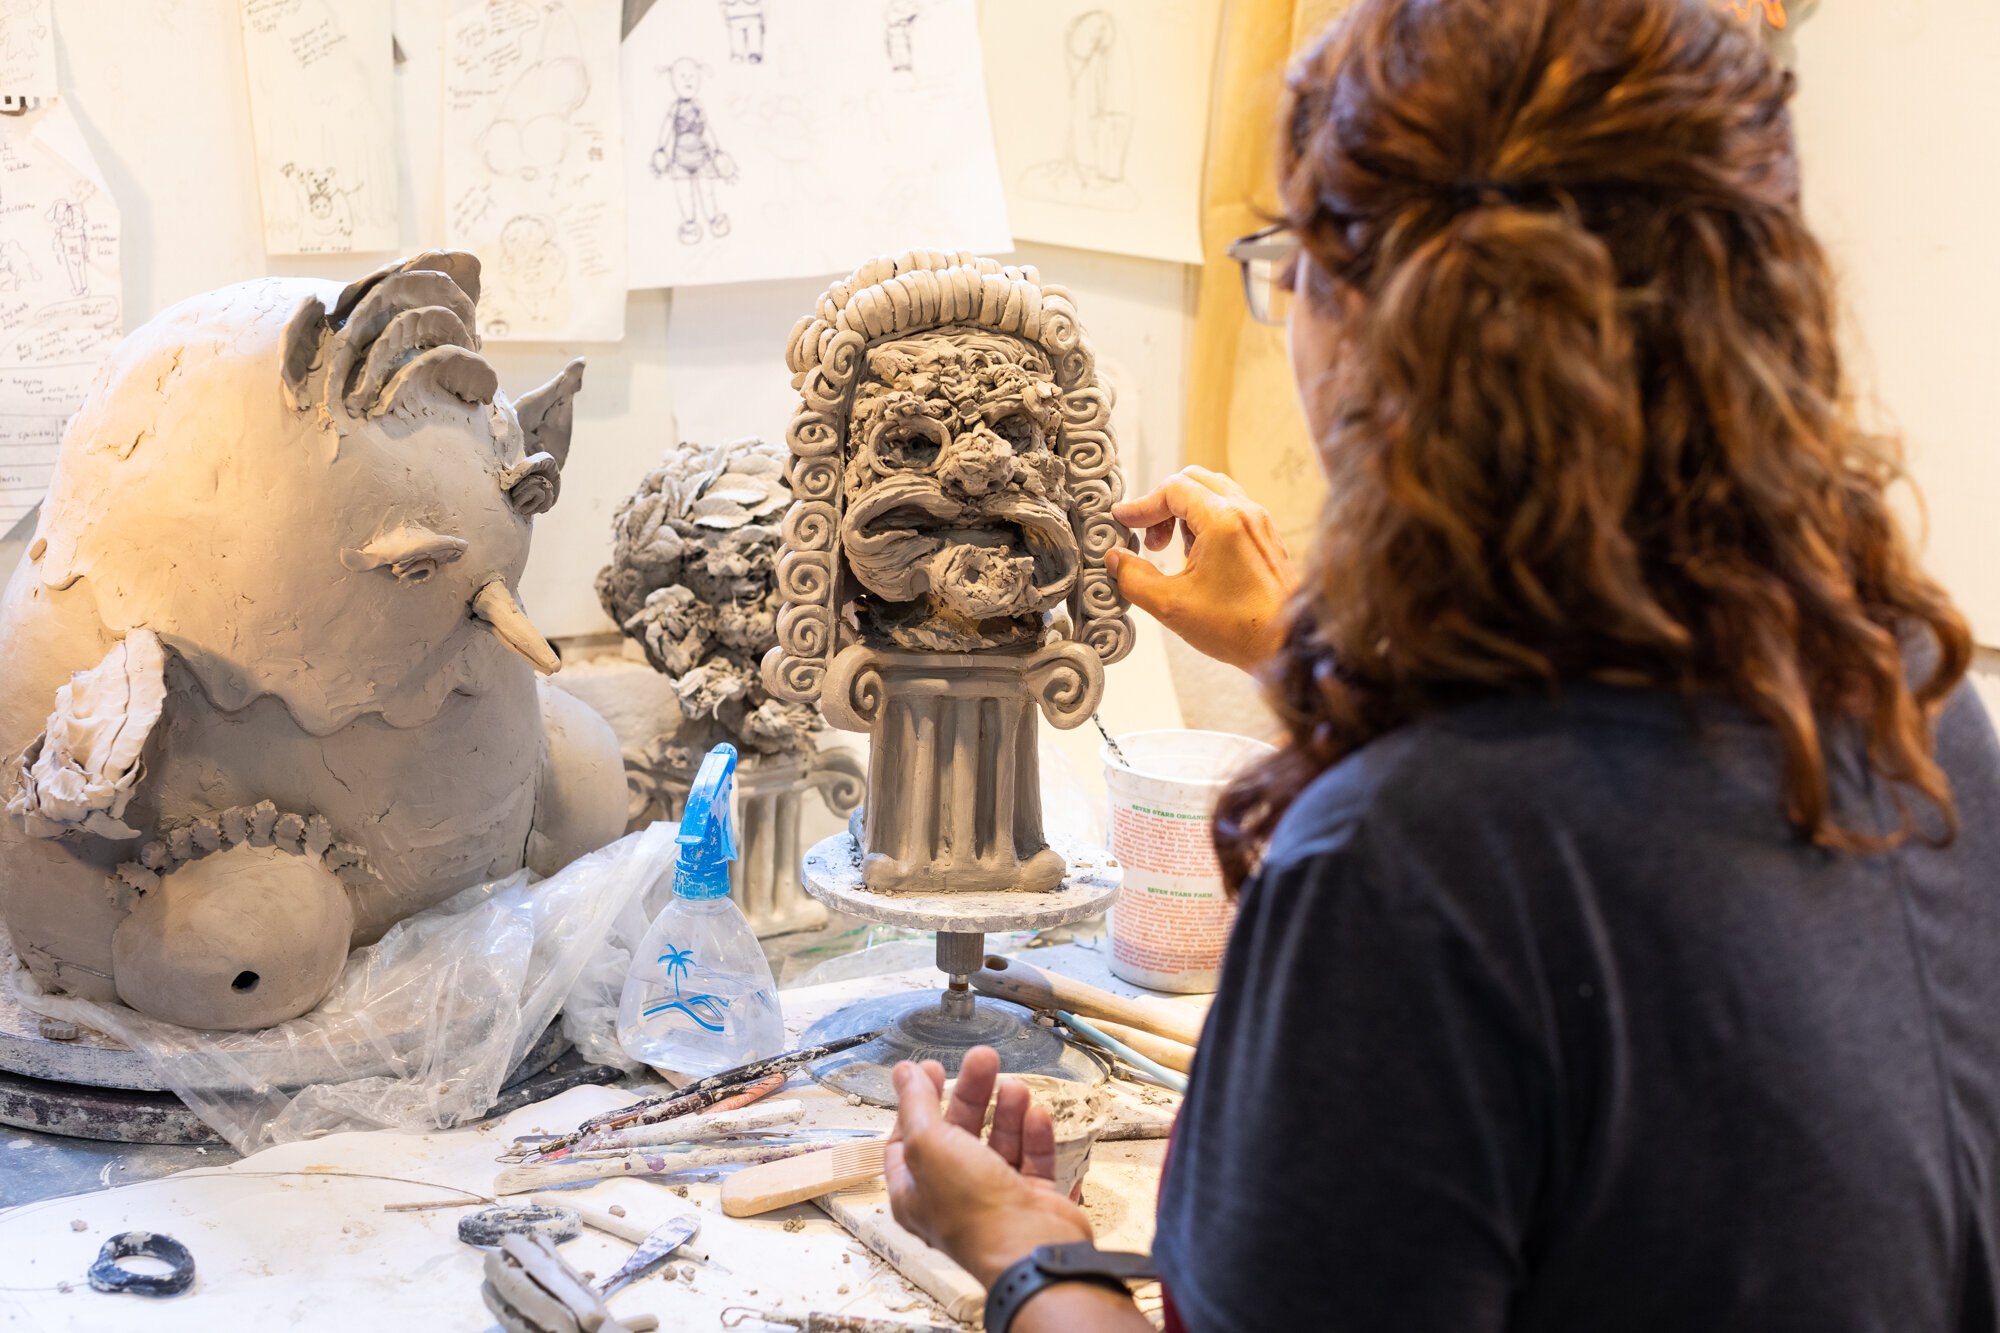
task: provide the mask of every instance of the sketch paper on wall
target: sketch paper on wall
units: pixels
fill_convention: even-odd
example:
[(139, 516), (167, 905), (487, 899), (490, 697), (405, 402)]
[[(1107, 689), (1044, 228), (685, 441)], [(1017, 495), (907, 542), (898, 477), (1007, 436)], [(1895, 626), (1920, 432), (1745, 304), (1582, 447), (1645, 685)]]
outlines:
[(1006, 185), (1010, 220), (1018, 238), (1193, 264), (1202, 262), (1200, 219), (1202, 174), (1221, 0), (982, 0), (981, 26), (996, 144)]
[(0, 0), (0, 96), (52, 98), (57, 95), (55, 44), (50, 0)]
[(399, 245), (399, 199), (396, 156), (390, 0), (241, 0), (242, 30), (267, 253), (277, 255), (390, 251)]
[(679, 286), (846, 273), (867, 256), (916, 248), (1005, 252), (1012, 244), (987, 110), (974, 0), (657, 0), (624, 42), (627, 177), (632, 287)]
[(118, 211), (66, 104), (55, 101), (22, 117), (0, 117), (0, 246), (0, 532), (5, 532), (41, 499), (52, 476), (64, 426), (82, 400), (101, 363), (122, 335)]
[(459, 0), (448, 12), (445, 55), (444, 171), (449, 245), (476, 253), (482, 261), (481, 335), (500, 340), (616, 340), (623, 337), (626, 281), (626, 230), (620, 108), (620, 0)]

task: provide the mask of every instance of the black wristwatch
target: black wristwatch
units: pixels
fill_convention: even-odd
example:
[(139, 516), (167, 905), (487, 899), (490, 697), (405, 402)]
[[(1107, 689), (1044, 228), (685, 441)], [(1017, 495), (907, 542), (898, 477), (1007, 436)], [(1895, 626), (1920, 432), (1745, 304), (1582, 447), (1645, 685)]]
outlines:
[(1003, 1271), (989, 1289), (984, 1315), (985, 1333), (1008, 1333), (1013, 1319), (1032, 1296), (1049, 1286), (1070, 1281), (1088, 1282), (1125, 1293), (1127, 1281), (1156, 1279), (1158, 1275), (1150, 1256), (1124, 1252), (1101, 1252), (1087, 1241), (1041, 1246)]

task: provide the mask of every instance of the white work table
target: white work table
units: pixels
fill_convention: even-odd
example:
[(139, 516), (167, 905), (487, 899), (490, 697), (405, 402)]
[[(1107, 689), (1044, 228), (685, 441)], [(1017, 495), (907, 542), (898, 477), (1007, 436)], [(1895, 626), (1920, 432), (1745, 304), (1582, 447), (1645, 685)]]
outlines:
[[(478, 1294), (484, 1253), (456, 1240), (456, 1222), (470, 1207), (384, 1213), (383, 1205), (449, 1199), (447, 1186), (487, 1195), (504, 1164), (495, 1160), (516, 1135), (567, 1130), (583, 1118), (635, 1099), (631, 1091), (584, 1086), (478, 1126), (432, 1133), (355, 1132), (279, 1147), (216, 1168), (202, 1167), (138, 1184), (31, 1203), (0, 1215), (0, 1330), (164, 1331), (419, 1329), (475, 1332), (495, 1327)], [(734, 1306), (875, 1315), (949, 1323), (940, 1306), (810, 1203), (743, 1220), (720, 1213), (717, 1184), (626, 1178), (577, 1189), (571, 1197), (592, 1209), (621, 1205), (628, 1221), (651, 1227), (690, 1210), (703, 1224), (694, 1246), (709, 1253), (708, 1265), (676, 1264), (613, 1295), (609, 1304), (619, 1316), (652, 1313), (669, 1329), (721, 1328), (721, 1312)], [(1084, 1204), (1105, 1248), (1148, 1249), (1164, 1139), (1100, 1142), (1084, 1187)], [(165, 1300), (96, 1293), (83, 1274), (107, 1237), (130, 1229), (172, 1234), (194, 1254), (198, 1276), (191, 1292)], [(924, 969), (784, 991), (782, 1001), (792, 1042), (812, 1021), (858, 998), (937, 986), (939, 973)], [(886, 1128), (893, 1113), (845, 1101), (798, 1074), (779, 1095), (806, 1101), (808, 1126)], [(1178, 1103), (1172, 1095), (1121, 1082), (1113, 1132), (1162, 1132)], [(1033, 951), (1035, 963), (1126, 994), (1143, 993), (1110, 977), (1092, 949), (1070, 945)], [(561, 1250), (574, 1267), (605, 1277), (630, 1254), (631, 1244), (588, 1229)]]

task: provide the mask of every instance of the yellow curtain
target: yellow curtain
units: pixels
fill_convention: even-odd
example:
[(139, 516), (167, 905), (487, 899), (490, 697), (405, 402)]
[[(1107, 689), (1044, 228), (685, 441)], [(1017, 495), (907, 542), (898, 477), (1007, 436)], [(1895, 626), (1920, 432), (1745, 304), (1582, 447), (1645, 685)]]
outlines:
[(1270, 510), (1295, 553), (1301, 553), (1315, 527), (1324, 495), (1324, 484), (1297, 404), (1282, 329), (1256, 325), (1244, 307), (1237, 265), (1223, 253), (1231, 240), (1264, 226), (1276, 207), (1275, 182), (1276, 119), (1287, 62), (1294, 51), (1308, 43), (1345, 7), (1349, 0), (1229, 0), (1224, 11), (1213, 96), (1204, 187), (1202, 234), (1206, 262), (1201, 275), (1190, 358), (1186, 456), (1189, 461), (1230, 473)]

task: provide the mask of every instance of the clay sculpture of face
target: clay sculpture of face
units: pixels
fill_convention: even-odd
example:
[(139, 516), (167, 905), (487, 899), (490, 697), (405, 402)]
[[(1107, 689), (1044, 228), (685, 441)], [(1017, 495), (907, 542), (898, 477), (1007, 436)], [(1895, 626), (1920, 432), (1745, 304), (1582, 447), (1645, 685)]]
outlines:
[(1078, 545), (1072, 530), (1064, 459), (1051, 447), (1061, 428), (1061, 398), (1045, 353), (1019, 336), (953, 327), (889, 341), (867, 352), (868, 375), (856, 392), (841, 537), (850, 567), (862, 588), (857, 608), (867, 634), (916, 651), (959, 652), (1037, 642), (1043, 613), (1064, 601), (1078, 580)]
[(347, 286), (270, 278), (198, 296), (167, 310), (121, 344), (69, 428), (35, 538), (0, 607), (0, 908), (17, 954), (46, 988), (129, 1005), (164, 1020), (215, 1029), (262, 1027), (311, 1009), (335, 980), (349, 948), (464, 887), (529, 863), (545, 873), (622, 832), (623, 785), (617, 744), (600, 718), (535, 678), (559, 662), (515, 599), (534, 516), (556, 502), (582, 363), (515, 404), (502, 394), (475, 337), (479, 263), (469, 255), (429, 252)]

